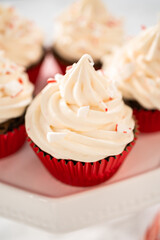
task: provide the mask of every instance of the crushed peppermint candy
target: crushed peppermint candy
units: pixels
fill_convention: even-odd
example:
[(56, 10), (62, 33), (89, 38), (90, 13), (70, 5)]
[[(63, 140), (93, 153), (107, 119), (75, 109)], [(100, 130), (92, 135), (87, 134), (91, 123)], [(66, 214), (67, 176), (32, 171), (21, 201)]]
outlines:
[(73, 65), (71, 65), (69, 66), (66, 67), (66, 72), (72, 69)]
[(128, 127), (130, 128), (126, 128), (126, 126), (124, 124), (120, 123), (121, 124), (116, 124), (116, 128), (115, 131), (122, 133), (130, 133), (132, 130), (132, 128)]
[(9, 95), (7, 96), (15, 97), (22, 92), (23, 88), (21, 84), (18, 82), (14, 80), (14, 81), (8, 83), (4, 85), (4, 90), (5, 94)]
[(109, 101), (112, 101), (114, 99), (111, 97), (109, 97)]
[(58, 82), (53, 78), (49, 78), (47, 81), (48, 85), (49, 83), (53, 83)]
[(60, 81), (63, 77), (63, 75), (58, 73), (54, 76), (54, 77), (56, 81)]
[(20, 78), (19, 77), (18, 82), (21, 84), (23, 84), (23, 80)]
[(100, 107), (105, 111), (107, 108), (106, 104), (102, 101), (100, 99), (99, 104), (100, 102)]
[(47, 138), (48, 142), (53, 142), (60, 141), (65, 138), (65, 137), (67, 134), (68, 133), (58, 132), (48, 132), (47, 134)]

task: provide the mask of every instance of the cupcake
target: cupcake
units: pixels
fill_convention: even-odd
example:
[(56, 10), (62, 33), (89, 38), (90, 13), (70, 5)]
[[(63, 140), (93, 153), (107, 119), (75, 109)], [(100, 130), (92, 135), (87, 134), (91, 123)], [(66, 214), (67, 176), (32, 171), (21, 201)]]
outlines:
[(30, 81), (34, 83), (36, 81), (42, 61), (44, 57), (43, 38), (42, 32), (34, 25), (34, 23), (18, 15), (17, 11), (12, 7), (6, 7), (0, 4), (0, 50), (5, 51), (6, 56), (17, 64), (24, 66), (29, 76)]
[(110, 66), (106, 67), (104, 63), (104, 69), (107, 76), (116, 80), (118, 84), (126, 103), (133, 108), (134, 113), (139, 123), (140, 131), (143, 132), (151, 132), (160, 131), (160, 24), (156, 25), (143, 31), (138, 36), (133, 39), (125, 46), (114, 55), (110, 62)]
[(24, 124), (24, 115), (27, 107), (30, 103), (32, 99), (33, 90), (34, 88), (32, 84), (28, 79), (27, 74), (23, 70), (23, 69), (6, 58), (4, 58), (3, 52), (0, 52), (0, 158), (5, 157), (17, 151), (23, 144), (25, 140), (26, 134)]
[(75, 3), (60, 16), (57, 20), (57, 25), (55, 33), (55, 37), (53, 47), (53, 53), (59, 64), (64, 74), (67, 65), (71, 65), (75, 62), (77, 62), (82, 55), (87, 53), (91, 55), (95, 63), (95, 68), (98, 69), (101, 67), (101, 58), (105, 55), (111, 55), (116, 48), (122, 45), (123, 41), (123, 25), (121, 20), (117, 19), (110, 14), (105, 7), (101, 0), (80, 0)]
[(86, 54), (63, 75), (57, 74), (54, 79), (49, 79), (47, 85), (37, 97), (33, 101), (26, 113), (26, 127), (30, 144), (42, 162), (53, 176), (65, 183), (78, 186), (91, 186), (102, 182), (110, 178), (117, 170), (124, 160), (134, 144), (135, 132), (135, 124), (132, 115), (132, 109), (123, 103), (121, 95), (114, 86), (113, 81), (108, 81), (100, 70), (95, 72), (94, 65), (92, 58)]

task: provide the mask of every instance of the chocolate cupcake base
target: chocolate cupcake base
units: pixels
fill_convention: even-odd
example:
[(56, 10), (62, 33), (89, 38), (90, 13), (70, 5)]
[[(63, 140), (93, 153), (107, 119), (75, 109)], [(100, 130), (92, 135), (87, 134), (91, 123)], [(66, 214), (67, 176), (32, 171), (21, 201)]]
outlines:
[[(65, 74), (66, 70), (66, 67), (72, 65), (78, 61), (78, 60), (69, 61), (61, 57), (54, 48), (51, 50), (51, 51), (59, 66), (62, 72), (62, 74)], [(94, 65), (94, 67), (96, 70), (101, 69), (102, 65), (102, 63), (100, 62), (96, 62)]]
[(23, 116), (16, 118), (10, 119), (0, 124), (0, 134), (6, 134), (8, 132), (12, 131), (17, 128), (21, 125), (24, 124), (24, 113)]

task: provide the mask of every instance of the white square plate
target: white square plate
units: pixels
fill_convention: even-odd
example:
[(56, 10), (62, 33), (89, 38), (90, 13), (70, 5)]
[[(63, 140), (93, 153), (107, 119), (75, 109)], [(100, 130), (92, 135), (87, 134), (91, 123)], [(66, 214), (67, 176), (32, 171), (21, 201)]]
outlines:
[[(25, 223), (45, 229), (52, 232), (61, 232), (71, 231), (95, 224), (101, 222), (125, 216), (131, 213), (133, 213), (160, 202), (160, 133), (146, 134), (140, 135), (134, 148), (118, 172), (108, 181), (96, 187), (84, 188), (68, 186), (60, 182), (51, 176), (41, 163), (27, 142), (22, 149), (15, 154), (7, 158), (0, 161), (0, 215), (21, 221)], [(49, 76), (53, 76), (58, 69), (56, 66), (53, 71), (54, 61), (50, 55), (45, 61), (42, 68), (41, 77), (38, 83), (37, 89), (40, 90), (45, 83), (41, 79), (45, 80)]]

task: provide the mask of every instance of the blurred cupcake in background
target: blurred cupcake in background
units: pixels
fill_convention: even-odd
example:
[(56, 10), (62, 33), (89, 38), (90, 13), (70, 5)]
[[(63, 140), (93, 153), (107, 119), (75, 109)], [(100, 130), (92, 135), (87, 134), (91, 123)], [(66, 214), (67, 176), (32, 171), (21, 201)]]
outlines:
[(118, 51), (110, 61), (110, 65), (108, 67), (108, 61), (106, 66), (104, 61), (104, 68), (106, 75), (112, 79), (116, 80), (124, 98), (127, 104), (133, 108), (136, 117), (139, 123), (141, 132), (151, 132), (160, 131), (160, 24), (159, 24), (142, 31), (138, 36), (131, 40), (128, 44)]
[(25, 140), (26, 134), (24, 124), (24, 116), (27, 106), (31, 103), (34, 88), (32, 83), (29, 80), (27, 74), (23, 71), (22, 67), (20, 67), (9, 60), (5, 58), (2, 52), (0, 52), (0, 158), (5, 157), (17, 151), (23, 144)]
[(26, 128), (29, 138), (30, 144), (42, 162), (51, 173), (56, 178), (68, 184), (80, 186), (89, 186), (98, 184), (110, 178), (116, 172), (123, 162), (132, 148), (136, 138), (135, 127), (135, 123), (132, 117), (132, 109), (123, 102), (121, 93), (114, 87), (114, 82), (106, 79), (101, 70), (96, 71), (93, 67), (94, 64), (92, 58), (86, 54), (63, 75), (57, 74), (54, 79), (49, 79), (48, 84), (34, 100), (28, 109), (26, 115)]
[(55, 37), (53, 47), (53, 52), (55, 57), (59, 63), (64, 74), (67, 65), (71, 65), (75, 62), (77, 62), (82, 55), (86, 53), (91, 55), (95, 63), (95, 68), (98, 69), (101, 67), (101, 58), (105, 55), (111, 55), (116, 48), (122, 45), (124, 40), (123, 25), (122, 20), (117, 19), (110, 14), (101, 0), (79, 0), (66, 10), (62, 14), (58, 19), (55, 33)]
[(29, 76), (30, 81), (34, 83), (36, 81), (42, 61), (44, 56), (43, 39), (43, 35), (41, 31), (33, 22), (26, 19), (19, 15), (13, 7), (7, 7), (0, 4), (0, 50), (5, 51), (6, 56), (17, 64), (24, 66)]

